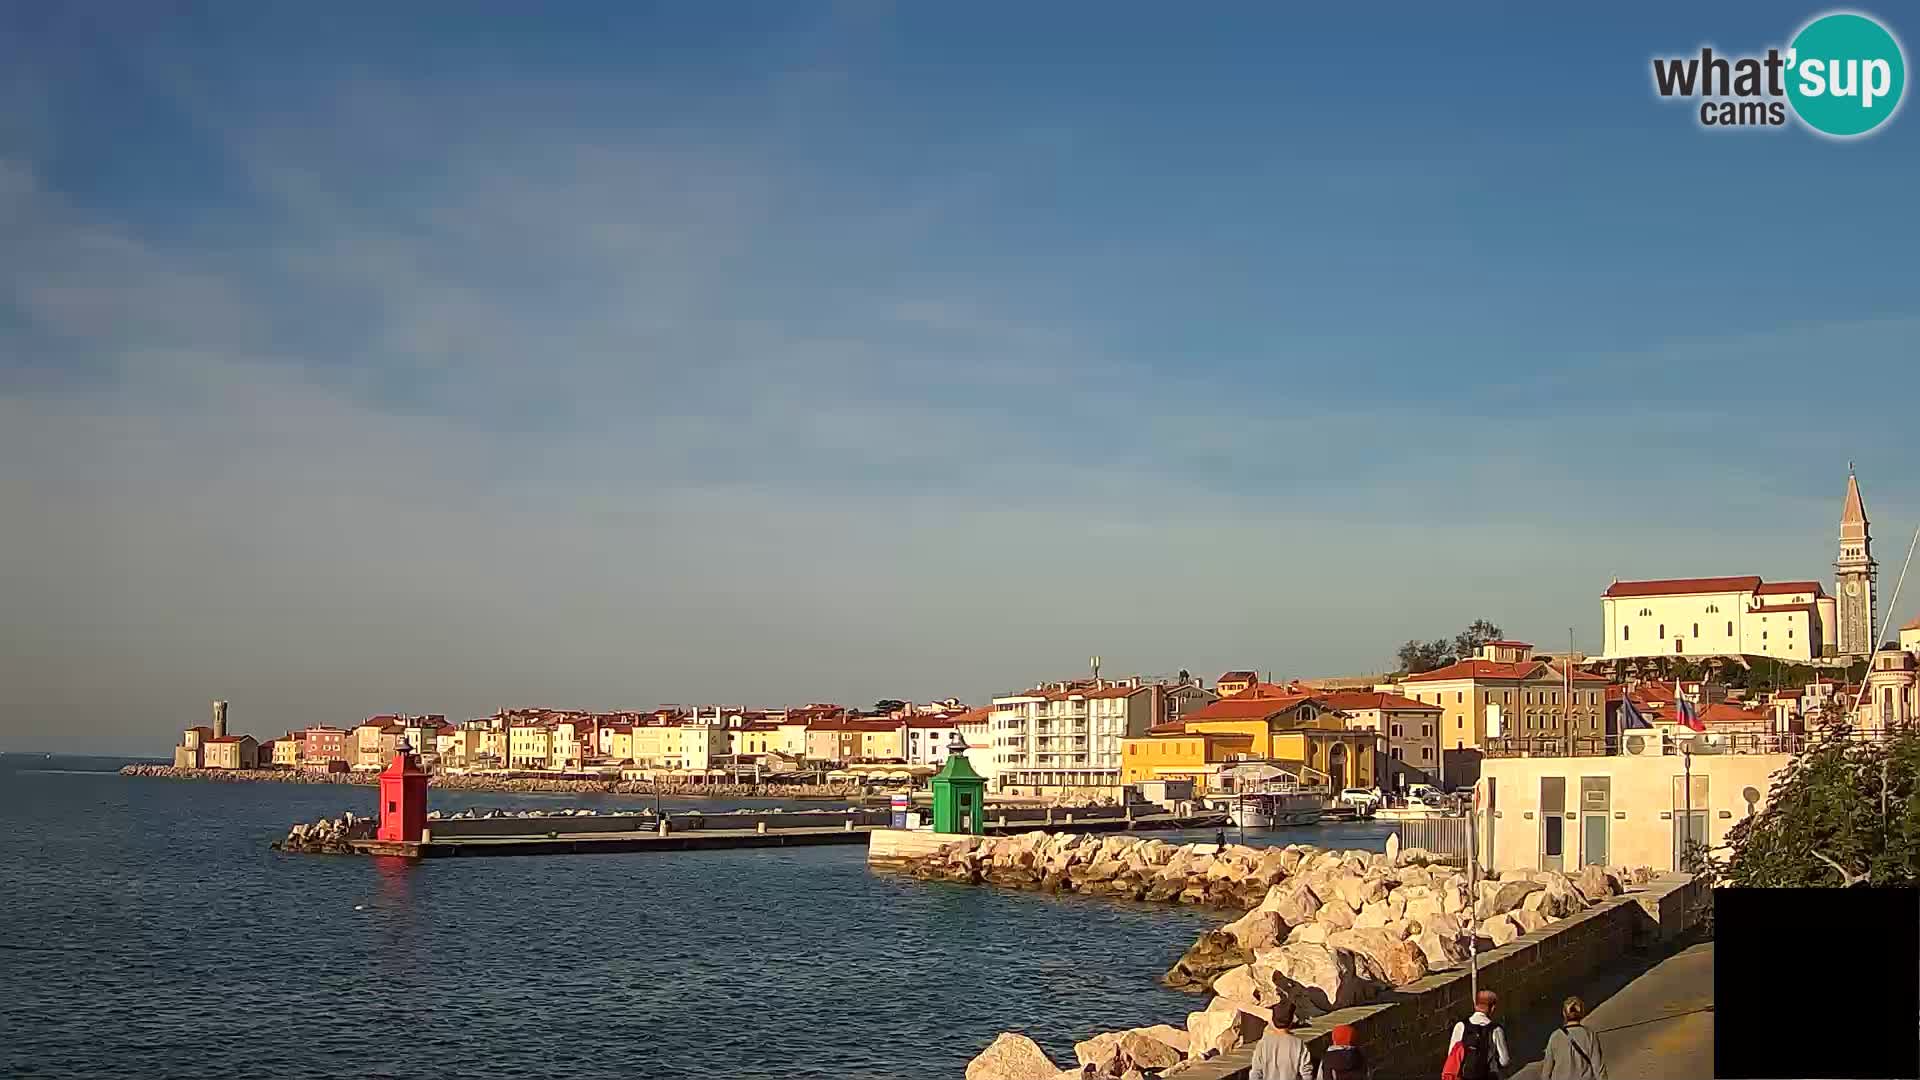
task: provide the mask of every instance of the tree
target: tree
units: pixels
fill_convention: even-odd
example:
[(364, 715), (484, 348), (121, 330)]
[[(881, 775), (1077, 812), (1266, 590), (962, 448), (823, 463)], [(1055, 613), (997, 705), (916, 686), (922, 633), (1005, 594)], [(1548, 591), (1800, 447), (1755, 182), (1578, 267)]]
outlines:
[(1499, 626), (1486, 619), (1478, 619), (1451, 640), (1441, 638), (1426, 642), (1410, 639), (1397, 651), (1398, 670), (1409, 675), (1436, 669), (1476, 655), (1482, 645), (1503, 638), (1503, 631)]
[(1399, 670), (1411, 675), (1436, 669), (1455, 661), (1449, 643), (1444, 639), (1436, 639), (1430, 642), (1421, 642), (1417, 640), (1408, 640), (1398, 651)]
[(1727, 834), (1728, 853), (1722, 858), (1700, 858), (1699, 870), (1731, 886), (1773, 888), (1876, 886), (1914, 887), (1920, 881), (1920, 728), (1897, 726), (1883, 738), (1860, 739), (1838, 725), (1828, 727), (1775, 778), (1766, 808), (1735, 825)]
[(884, 716), (904, 708), (907, 703), (897, 699), (882, 699), (874, 704), (873, 710), (875, 714)]
[(1464, 659), (1475, 656), (1483, 645), (1503, 638), (1504, 634), (1499, 626), (1486, 619), (1477, 619), (1453, 639), (1453, 658)]

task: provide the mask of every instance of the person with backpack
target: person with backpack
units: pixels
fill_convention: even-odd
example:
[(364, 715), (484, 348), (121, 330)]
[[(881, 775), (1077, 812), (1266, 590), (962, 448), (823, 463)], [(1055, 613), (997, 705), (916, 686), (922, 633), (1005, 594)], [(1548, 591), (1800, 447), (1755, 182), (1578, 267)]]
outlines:
[(1364, 1056), (1358, 1047), (1354, 1045), (1355, 1031), (1351, 1025), (1336, 1025), (1330, 1033), (1330, 1046), (1320, 1063), (1316, 1080), (1370, 1080), (1371, 1073)]
[(1608, 1080), (1597, 1035), (1582, 1023), (1587, 1010), (1583, 1000), (1577, 996), (1567, 998), (1563, 1005), (1563, 1026), (1550, 1035), (1539, 1075), (1542, 1080)]
[(1475, 997), (1476, 1011), (1453, 1028), (1447, 1065), (1442, 1077), (1452, 1080), (1499, 1080), (1510, 1066), (1510, 1058), (1502, 1027), (1492, 1019), (1498, 1004), (1498, 996), (1490, 990), (1480, 990)]

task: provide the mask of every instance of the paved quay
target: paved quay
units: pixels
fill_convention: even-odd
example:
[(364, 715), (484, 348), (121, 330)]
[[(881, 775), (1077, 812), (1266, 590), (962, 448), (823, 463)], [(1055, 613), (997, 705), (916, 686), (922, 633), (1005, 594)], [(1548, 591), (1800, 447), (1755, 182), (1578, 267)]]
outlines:
[[(1692, 945), (1649, 965), (1641, 961), (1595, 977), (1567, 992), (1582, 996), (1591, 1010), (1586, 1023), (1598, 1035), (1608, 1075), (1620, 1079), (1661, 1077), (1705, 1078), (1714, 1076), (1714, 942), (1708, 941)], [(1529, 1016), (1510, 1030), (1510, 1049), (1520, 1067), (1513, 1075), (1516, 1080), (1538, 1080), (1546, 1038), (1557, 1024), (1557, 1015)], [(1558, 1001), (1549, 1003), (1557, 1014)]]

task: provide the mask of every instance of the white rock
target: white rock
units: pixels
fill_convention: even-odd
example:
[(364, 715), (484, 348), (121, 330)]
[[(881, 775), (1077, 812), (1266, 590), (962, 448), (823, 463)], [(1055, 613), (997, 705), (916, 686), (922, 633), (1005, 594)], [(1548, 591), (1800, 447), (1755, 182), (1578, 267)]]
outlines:
[(1061, 1071), (1030, 1037), (1015, 1032), (1001, 1032), (986, 1049), (969, 1062), (965, 1072), (965, 1080), (1053, 1080)]

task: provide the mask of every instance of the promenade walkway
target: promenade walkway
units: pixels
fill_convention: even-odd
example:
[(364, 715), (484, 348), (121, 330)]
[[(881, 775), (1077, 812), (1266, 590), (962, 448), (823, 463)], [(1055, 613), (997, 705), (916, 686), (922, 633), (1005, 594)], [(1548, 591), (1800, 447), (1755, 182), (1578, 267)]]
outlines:
[[(1714, 943), (1707, 940), (1650, 963), (1630, 963), (1567, 990), (1586, 999), (1591, 1011), (1586, 1024), (1598, 1034), (1608, 1074), (1618, 1080), (1642, 1078), (1705, 1078), (1714, 1077)], [(1558, 1022), (1556, 1002), (1539, 1004), (1541, 1011), (1552, 1015), (1527, 1015), (1509, 1026), (1510, 1049), (1520, 1067), (1513, 1075), (1516, 1080), (1537, 1080), (1546, 1040)]]

